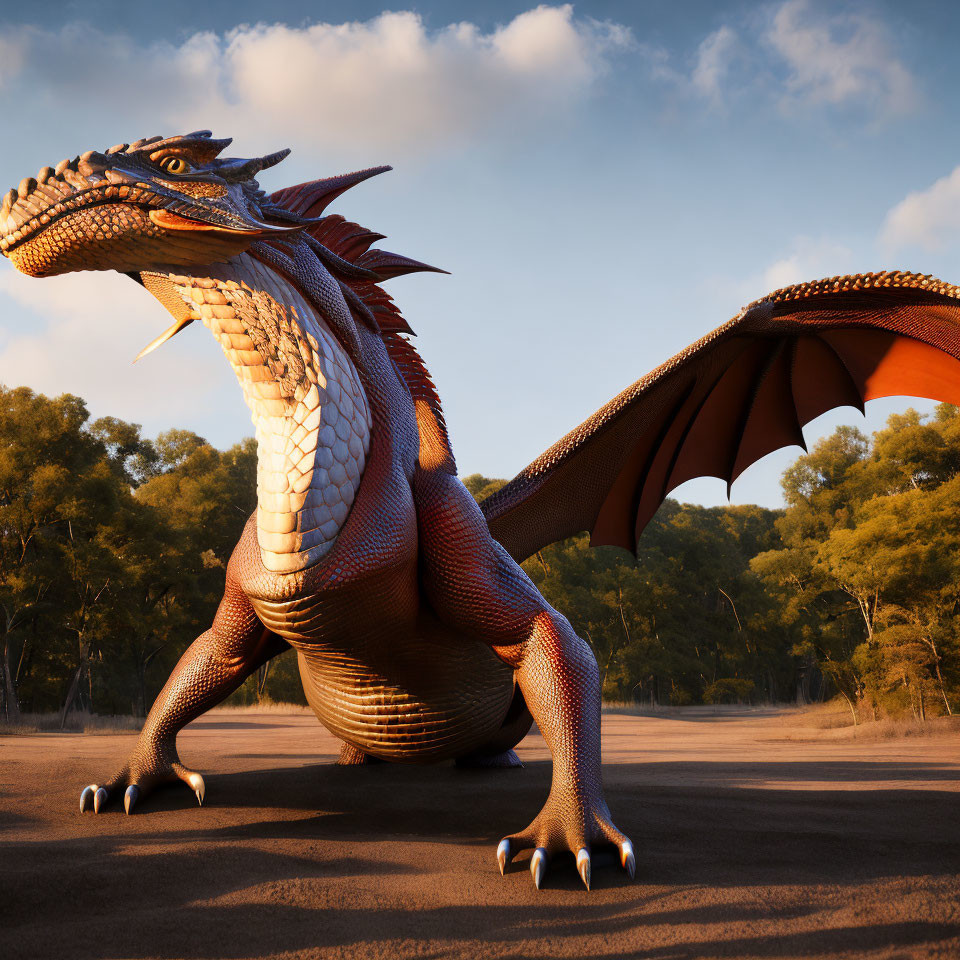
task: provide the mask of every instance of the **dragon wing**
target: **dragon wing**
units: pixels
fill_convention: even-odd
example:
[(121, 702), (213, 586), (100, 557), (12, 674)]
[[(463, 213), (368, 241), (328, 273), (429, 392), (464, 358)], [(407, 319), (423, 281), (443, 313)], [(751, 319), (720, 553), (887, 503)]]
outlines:
[(784, 288), (750, 305), (734, 318), (630, 386), (538, 458), (481, 506), (493, 536), (519, 561), (551, 543), (584, 530), (591, 532), (591, 545), (611, 544), (636, 551), (638, 536), (671, 490), (691, 478), (714, 475), (731, 483), (751, 464), (780, 447), (804, 443), (801, 427), (829, 409), (847, 404), (863, 410), (864, 401), (885, 396), (911, 395), (960, 405), (960, 288), (923, 275), (889, 272), (833, 278)]

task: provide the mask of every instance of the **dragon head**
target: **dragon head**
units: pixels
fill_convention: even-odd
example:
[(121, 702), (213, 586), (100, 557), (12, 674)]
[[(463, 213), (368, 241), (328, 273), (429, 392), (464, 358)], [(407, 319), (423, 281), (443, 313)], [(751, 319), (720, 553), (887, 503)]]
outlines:
[(268, 222), (260, 205), (266, 200), (255, 179), (256, 174), (286, 158), (288, 149), (255, 159), (217, 159), (232, 140), (214, 140), (209, 130), (163, 139), (156, 137), (115, 146), (103, 153), (93, 150), (26, 179), (4, 196), (0, 213), (0, 250), (22, 272), (36, 277), (82, 270), (144, 271), (163, 265), (210, 264), (238, 255), (257, 240), (302, 230), (297, 218), (278, 217), (278, 211), (271, 208)]

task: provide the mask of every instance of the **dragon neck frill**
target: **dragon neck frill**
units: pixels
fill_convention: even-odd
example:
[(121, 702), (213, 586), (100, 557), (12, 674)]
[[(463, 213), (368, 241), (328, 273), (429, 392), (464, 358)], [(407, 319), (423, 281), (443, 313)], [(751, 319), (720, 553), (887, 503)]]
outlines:
[(182, 324), (198, 318), (214, 334), (236, 374), (251, 413), (258, 444), (258, 491), (257, 532), (263, 566), (275, 573), (294, 573), (313, 565), (330, 550), (346, 520), (360, 484), (370, 446), (372, 421), (369, 403), (355, 365), (319, 312), (286, 279), (246, 253), (225, 263), (210, 265), (195, 275), (176, 272), (143, 273), (140, 280)]

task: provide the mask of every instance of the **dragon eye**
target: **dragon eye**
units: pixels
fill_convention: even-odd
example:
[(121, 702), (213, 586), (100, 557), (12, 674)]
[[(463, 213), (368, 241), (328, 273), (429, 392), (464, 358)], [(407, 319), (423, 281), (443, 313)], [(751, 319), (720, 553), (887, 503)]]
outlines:
[(183, 158), (175, 156), (170, 156), (162, 159), (159, 164), (162, 170), (168, 173), (175, 174), (183, 174), (189, 172), (192, 168)]

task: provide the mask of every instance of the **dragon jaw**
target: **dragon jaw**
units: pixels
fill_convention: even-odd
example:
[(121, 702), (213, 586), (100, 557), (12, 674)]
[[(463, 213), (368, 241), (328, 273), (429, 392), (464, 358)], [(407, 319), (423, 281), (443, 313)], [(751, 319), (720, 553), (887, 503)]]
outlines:
[(288, 150), (249, 160), (217, 158), (231, 140), (213, 140), (208, 130), (165, 139), (156, 137), (110, 148), (104, 153), (93, 151), (45, 169), (7, 193), (0, 208), (0, 250), (21, 272), (38, 277), (86, 269), (138, 272), (164, 265), (198, 265), (224, 261), (246, 250), (255, 241), (302, 230), (296, 217), (280, 223), (267, 222), (259, 205), (263, 199), (254, 175), (286, 158)]

